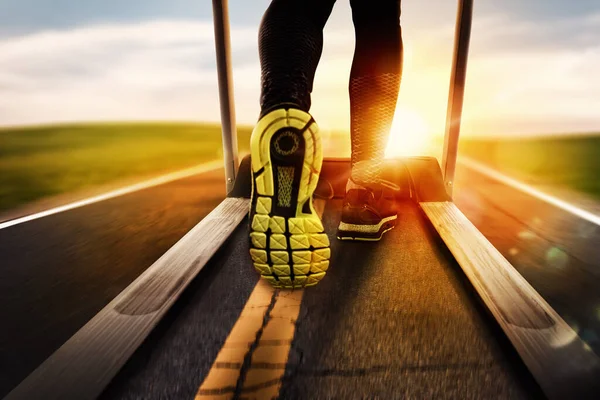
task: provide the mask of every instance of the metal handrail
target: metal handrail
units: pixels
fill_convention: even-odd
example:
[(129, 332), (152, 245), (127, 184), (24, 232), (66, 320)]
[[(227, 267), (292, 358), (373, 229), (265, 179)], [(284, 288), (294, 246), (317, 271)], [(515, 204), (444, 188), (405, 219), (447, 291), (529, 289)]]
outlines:
[(452, 72), (450, 83), (446, 123), (446, 128), (442, 161), (442, 169), (447, 193), (452, 197), (456, 165), (462, 114), (468, 55), (472, 22), (473, 4), (473, 0), (459, 0), (458, 6)]
[(228, 0), (212, 0), (213, 11), (216, 55), (222, 128), (222, 137), (226, 184), (226, 190), (228, 194), (233, 188), (237, 173), (239, 161), (236, 124), (231, 61), (230, 30), (228, 7)]

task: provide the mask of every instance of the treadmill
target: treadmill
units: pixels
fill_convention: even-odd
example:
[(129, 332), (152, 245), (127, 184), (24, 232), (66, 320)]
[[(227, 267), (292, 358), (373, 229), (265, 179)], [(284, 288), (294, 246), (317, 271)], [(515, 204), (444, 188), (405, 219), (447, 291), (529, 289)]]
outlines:
[(351, 162), (347, 159), (324, 159), (320, 180), (330, 191), (315, 201), (331, 243), (331, 266), (324, 280), (315, 287), (294, 291), (272, 288), (251, 268), (247, 224), (251, 185), (249, 156), (238, 162), (229, 43), (228, 1), (213, 0), (222, 121), (227, 198), (5, 397), (9, 399), (180, 399), (281, 398), (285, 399), (356, 398), (600, 398), (600, 359), (473, 225), (451, 201), (464, 90), (473, 0), (459, 0), (443, 159), (441, 165), (432, 157), (412, 157), (387, 160), (385, 177), (401, 186), (399, 224), (377, 244), (341, 241), (334, 239)]

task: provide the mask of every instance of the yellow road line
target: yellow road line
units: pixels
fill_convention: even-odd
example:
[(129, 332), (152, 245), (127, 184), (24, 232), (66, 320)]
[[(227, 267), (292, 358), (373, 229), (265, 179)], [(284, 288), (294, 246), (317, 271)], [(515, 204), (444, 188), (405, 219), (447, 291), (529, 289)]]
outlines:
[[(249, 298), (243, 310), (215, 360), (210, 370), (195, 396), (195, 400), (223, 400), (239, 397), (257, 399), (270, 399), (278, 397), (282, 378), (284, 374), (304, 293), (304, 289), (286, 290), (274, 289), (266, 280), (260, 279)], [(326, 200), (314, 200), (314, 206), (320, 218), (324, 211)]]
[(206, 378), (200, 387), (195, 400), (229, 399), (240, 395), (246, 398), (257, 398), (261, 399), (277, 397), (279, 392), (295, 330), (295, 324), (298, 317), (304, 290), (282, 291), (275, 289), (266, 281), (261, 279), (257, 284), (239, 318), (214, 362)]

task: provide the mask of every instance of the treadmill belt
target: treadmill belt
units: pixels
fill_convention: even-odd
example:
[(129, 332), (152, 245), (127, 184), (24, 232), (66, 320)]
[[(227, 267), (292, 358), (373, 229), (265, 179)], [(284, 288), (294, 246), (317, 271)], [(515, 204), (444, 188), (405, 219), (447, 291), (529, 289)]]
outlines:
[[(316, 287), (306, 289), (280, 393), (281, 399), (360, 398), (529, 398), (541, 396), (539, 389), (499, 328), (480, 303), (462, 272), (415, 204), (408, 202), (400, 209), (398, 226), (377, 243), (341, 242), (335, 239), (342, 200), (328, 201), (323, 222), (332, 244), (332, 263), (327, 275)], [(217, 255), (186, 291), (182, 298), (132, 358), (104, 393), (105, 399), (170, 399), (193, 398), (204, 379), (257, 281), (248, 253), (247, 229), (245, 220)]]
[[(443, 398), (456, 399), (529, 398), (538, 390), (513, 349), (498, 341), (496, 336), (502, 334), (499, 328), (494, 329), (490, 318), (477, 300), (468, 282), (417, 206), (407, 202), (399, 213), (398, 226), (387, 234), (379, 244), (335, 241), (331, 268), (326, 279), (318, 285), (317, 290), (306, 291), (293, 345), (290, 359), (301, 360), (297, 365), (288, 365), (287, 378), (280, 391), (281, 398)], [(334, 232), (339, 220), (340, 201), (329, 206), (325, 224), (328, 232)]]

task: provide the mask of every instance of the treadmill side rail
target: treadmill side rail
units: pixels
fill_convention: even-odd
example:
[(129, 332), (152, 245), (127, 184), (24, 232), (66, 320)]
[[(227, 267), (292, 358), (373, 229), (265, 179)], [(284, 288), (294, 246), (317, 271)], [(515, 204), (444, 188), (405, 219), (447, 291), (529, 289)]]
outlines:
[(421, 207), (490, 311), (493, 315), (547, 396), (552, 399), (572, 398), (577, 399), (597, 398), (600, 391), (600, 359), (577, 334), (483, 235), (452, 202), (421, 202)]
[(5, 400), (20, 399), (96, 399), (134, 352), (146, 338), (171, 306), (238, 226), (248, 213), (249, 203), (247, 199), (227, 198), (123, 291), (38, 367), (7, 396)]

